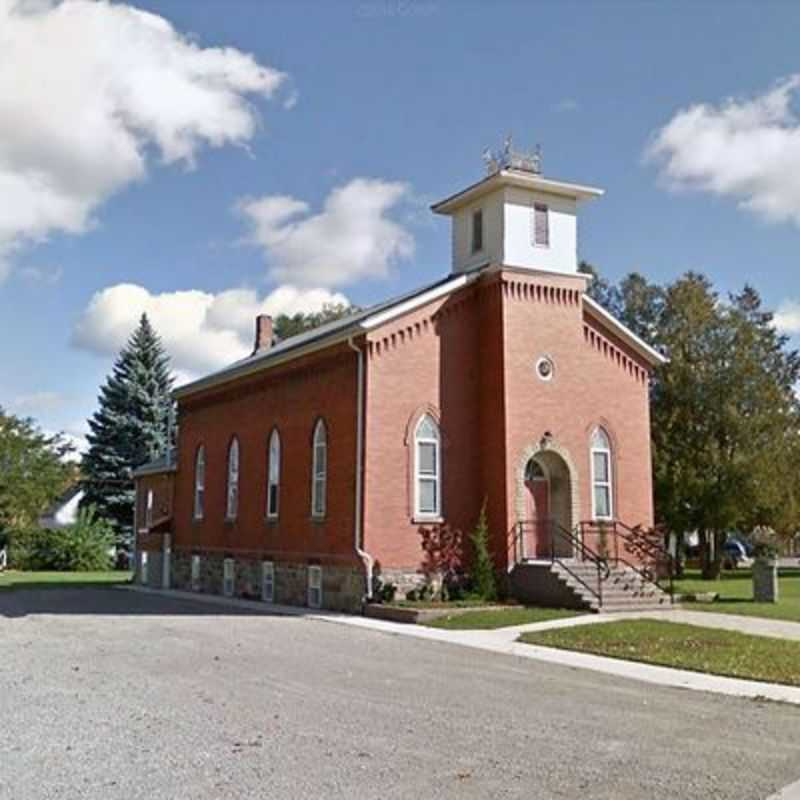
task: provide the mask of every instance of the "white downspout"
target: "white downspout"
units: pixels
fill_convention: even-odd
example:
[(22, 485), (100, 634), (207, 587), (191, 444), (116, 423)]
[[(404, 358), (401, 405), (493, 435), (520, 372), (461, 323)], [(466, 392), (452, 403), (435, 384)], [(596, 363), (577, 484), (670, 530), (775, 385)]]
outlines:
[(364, 376), (363, 351), (354, 344), (352, 336), (348, 338), (348, 346), (357, 353), (357, 428), (356, 445), (357, 449), (356, 470), (354, 539), (355, 550), (365, 565), (366, 575), (366, 599), (371, 601), (373, 594), (373, 574), (374, 560), (369, 553), (362, 548), (363, 541), (362, 522), (363, 488), (363, 461), (364, 421), (363, 405), (364, 397)]

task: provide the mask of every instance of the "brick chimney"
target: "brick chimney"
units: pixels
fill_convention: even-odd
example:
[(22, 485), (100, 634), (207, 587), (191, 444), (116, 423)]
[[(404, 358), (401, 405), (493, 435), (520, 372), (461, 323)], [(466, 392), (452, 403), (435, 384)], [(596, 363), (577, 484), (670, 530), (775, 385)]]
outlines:
[(273, 321), (271, 316), (266, 314), (261, 314), (256, 317), (255, 341), (253, 355), (269, 349), (272, 345), (273, 341)]

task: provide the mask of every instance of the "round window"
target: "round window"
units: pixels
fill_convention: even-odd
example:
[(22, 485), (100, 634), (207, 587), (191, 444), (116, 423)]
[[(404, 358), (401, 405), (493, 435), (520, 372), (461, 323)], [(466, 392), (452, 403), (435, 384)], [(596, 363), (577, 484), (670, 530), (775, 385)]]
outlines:
[(552, 379), (554, 371), (554, 365), (551, 359), (547, 357), (541, 357), (536, 364), (536, 372), (540, 379), (547, 381)]

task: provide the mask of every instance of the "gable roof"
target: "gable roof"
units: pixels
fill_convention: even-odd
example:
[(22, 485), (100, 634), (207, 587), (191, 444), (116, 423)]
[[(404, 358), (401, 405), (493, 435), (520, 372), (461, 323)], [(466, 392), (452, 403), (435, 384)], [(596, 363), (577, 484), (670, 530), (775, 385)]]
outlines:
[(177, 448), (173, 447), (168, 453), (164, 453), (151, 461), (141, 465), (133, 470), (133, 477), (139, 477), (147, 475), (176, 471), (177, 463)]
[(282, 341), (265, 351), (255, 353), (207, 376), (179, 387), (174, 392), (174, 396), (179, 399), (240, 377), (260, 371), (345, 340), (355, 335), (369, 331), (373, 328), (460, 288), (475, 280), (482, 268), (470, 272), (450, 276), (407, 293), (367, 308)]
[(661, 365), (666, 363), (670, 360), (648, 344), (596, 301), (587, 295), (583, 295), (584, 308), (590, 315), (599, 321), (616, 334), (649, 363), (656, 365)]
[(544, 193), (558, 195), (580, 201), (602, 196), (605, 191), (596, 187), (544, 177), (536, 174), (514, 169), (501, 169), (458, 192), (432, 205), (431, 210), (438, 214), (450, 214), (462, 207), (477, 200), (484, 195), (497, 189), (502, 186), (514, 186)]
[[(504, 268), (486, 264), (469, 271), (449, 276), (401, 295), (282, 341), (265, 351), (256, 352), (220, 370), (176, 388), (173, 393), (177, 400), (245, 376), (259, 372), (344, 341), (352, 337), (369, 331), (428, 303), (445, 296), (477, 280), (484, 271)], [(656, 364), (665, 363), (667, 359), (646, 343), (601, 306), (584, 294), (584, 307), (590, 315), (596, 317), (627, 343), (649, 363)], [(165, 471), (166, 463), (153, 462), (139, 468), (134, 474), (144, 474)]]

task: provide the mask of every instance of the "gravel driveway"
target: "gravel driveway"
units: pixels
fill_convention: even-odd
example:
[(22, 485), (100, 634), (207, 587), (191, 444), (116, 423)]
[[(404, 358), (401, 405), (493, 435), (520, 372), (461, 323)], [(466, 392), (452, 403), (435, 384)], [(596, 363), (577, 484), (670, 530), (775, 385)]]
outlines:
[(303, 618), (269, 616), (118, 590), (0, 591), (0, 798), (7, 799), (110, 800), (125, 798), (215, 800), (265, 798), (504, 798), (763, 798), (800, 777), (800, 710), (792, 707), (654, 687), (557, 666)]

